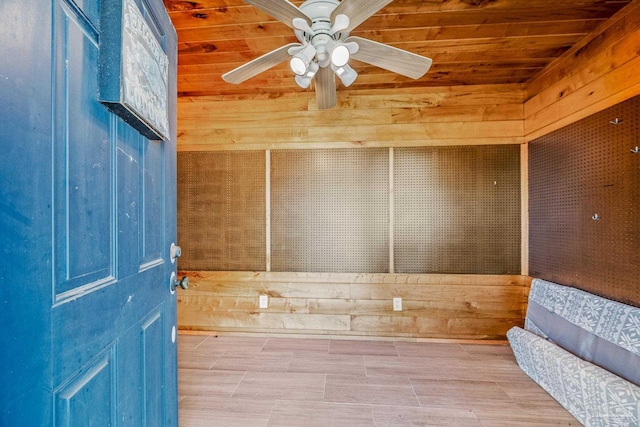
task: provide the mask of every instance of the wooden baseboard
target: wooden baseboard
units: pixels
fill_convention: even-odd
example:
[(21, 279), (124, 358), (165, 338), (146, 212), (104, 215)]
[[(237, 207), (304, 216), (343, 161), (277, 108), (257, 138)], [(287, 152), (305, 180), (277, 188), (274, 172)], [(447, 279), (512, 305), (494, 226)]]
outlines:
[[(445, 340), (478, 340), (501, 341), (512, 326), (523, 326), (530, 278), (526, 276), (419, 274), (355, 274), (309, 273), (225, 272), (181, 272), (190, 277), (191, 289), (178, 294), (178, 316), (179, 326), (183, 333), (254, 334), (274, 336), (331, 338), (336, 339)], [(395, 296), (403, 299), (403, 311), (394, 311), (392, 300)], [(259, 295), (268, 295), (269, 308), (259, 308)]]

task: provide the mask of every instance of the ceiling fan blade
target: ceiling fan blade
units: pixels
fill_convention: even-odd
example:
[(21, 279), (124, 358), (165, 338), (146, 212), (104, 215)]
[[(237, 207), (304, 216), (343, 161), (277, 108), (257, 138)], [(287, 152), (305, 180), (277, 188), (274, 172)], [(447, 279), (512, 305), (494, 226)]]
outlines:
[(250, 4), (282, 22), (293, 29), (293, 18), (300, 18), (305, 20), (310, 26), (312, 22), (309, 17), (305, 14), (296, 6), (288, 0), (245, 0), (245, 2)]
[(416, 79), (420, 78), (428, 71), (433, 61), (429, 58), (384, 44), (358, 37), (348, 37), (344, 42), (356, 42), (359, 46), (358, 51), (351, 55), (352, 58), (411, 78)]
[(335, 73), (328, 67), (321, 67), (315, 75), (315, 86), (317, 103), (318, 109), (326, 109), (331, 108), (337, 104)]
[(334, 22), (337, 15), (342, 14), (346, 15), (350, 19), (349, 26), (344, 31), (348, 33), (385, 6), (394, 0), (342, 0), (332, 13), (331, 16), (331, 22)]
[(229, 83), (239, 84), (256, 75), (273, 67), (285, 61), (290, 58), (289, 49), (293, 47), (297, 47), (302, 46), (298, 43), (292, 43), (281, 47), (257, 58), (241, 66), (222, 75), (223, 80)]

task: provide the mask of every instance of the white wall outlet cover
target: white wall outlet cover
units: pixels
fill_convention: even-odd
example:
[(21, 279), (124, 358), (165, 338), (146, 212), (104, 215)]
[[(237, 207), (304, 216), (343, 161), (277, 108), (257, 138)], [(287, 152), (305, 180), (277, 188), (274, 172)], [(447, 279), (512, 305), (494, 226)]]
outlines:
[(259, 298), (259, 308), (268, 308), (268, 296), (266, 295), (260, 295)]
[(398, 297), (394, 297), (393, 300), (393, 310), (396, 311), (402, 311), (402, 298)]

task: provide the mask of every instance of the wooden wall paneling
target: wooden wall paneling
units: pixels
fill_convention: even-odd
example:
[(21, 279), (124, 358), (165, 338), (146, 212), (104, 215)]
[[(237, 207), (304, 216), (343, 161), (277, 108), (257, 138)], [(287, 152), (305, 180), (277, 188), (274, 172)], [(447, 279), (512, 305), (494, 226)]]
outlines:
[(332, 110), (317, 111), (314, 97), (305, 92), (280, 96), (259, 95), (254, 98), (240, 97), (227, 97), (181, 98), (179, 104), (179, 151), (310, 148), (391, 147), (437, 145), (479, 145), (518, 144), (523, 142), (523, 91), (520, 85), (493, 86), (401, 90), (391, 95), (379, 90), (338, 93), (338, 106)]
[(581, 42), (577, 44), (559, 58), (526, 86), (525, 119), (525, 139), (529, 141), (630, 98), (640, 93), (640, 58), (637, 54), (640, 50), (640, 28), (637, 24), (640, 20), (640, 2), (635, 1), (629, 4)]
[[(383, 107), (360, 110), (347, 110), (343, 109), (314, 111), (312, 115), (307, 111), (292, 111), (286, 116), (279, 114), (285, 109), (279, 110), (275, 105), (278, 101), (265, 102), (258, 100), (256, 105), (250, 105), (251, 101), (246, 101), (249, 114), (239, 114), (234, 103), (215, 102), (186, 103), (180, 107), (184, 116), (181, 120), (181, 125), (186, 129), (200, 127), (210, 121), (227, 127), (240, 126), (254, 128), (286, 126), (292, 123), (305, 126), (330, 126), (338, 128), (350, 125), (355, 122), (361, 125), (381, 124), (386, 125), (415, 123), (441, 123), (467, 121), (499, 121), (522, 120), (522, 104), (443, 106), (430, 110), (428, 106), (416, 107)], [(291, 97), (286, 97), (285, 102), (290, 105)], [(226, 108), (215, 108), (224, 104)], [(356, 103), (350, 97), (349, 103)]]
[[(405, 82), (364, 66), (359, 83), (372, 89), (349, 90), (339, 87), (337, 108), (317, 112), (313, 91), (286, 93), (293, 79), (274, 86), (264, 78), (248, 88), (234, 87), (233, 94), (197, 74), (228, 72), (217, 63), (194, 64), (188, 59), (179, 65), (181, 84), (190, 89), (205, 84), (212, 96), (179, 98), (179, 151), (251, 150), (325, 148), (519, 144), (545, 134), (640, 93), (639, 39), (640, 2), (634, 0), (611, 20), (527, 84), (485, 85), (432, 86), (395, 88)], [(292, 325), (296, 331), (342, 335), (441, 336), (463, 336), (473, 328), (466, 315), (482, 316), (475, 332), (483, 336), (497, 336), (511, 322), (519, 322), (510, 310), (517, 310), (522, 320), (528, 292), (526, 277), (505, 284), (503, 275), (495, 292), (489, 291), (490, 285), (474, 283), (469, 276), (445, 275), (383, 275), (367, 276), (283, 273), (230, 273), (191, 272), (198, 284), (192, 291), (179, 294), (181, 328), (283, 333), (282, 325)], [(525, 41), (555, 22), (547, 20), (526, 25), (503, 22), (470, 22), (452, 27), (442, 25), (454, 14), (439, 17), (441, 24), (419, 32), (392, 28), (375, 37), (402, 37), (406, 43), (432, 39), (440, 70), (457, 76), (455, 65), (441, 63), (464, 60), (484, 78), (491, 68), (478, 64), (491, 58), (485, 53), (447, 46), (446, 39), (456, 39), (451, 32), (465, 30), (486, 43), (493, 37), (524, 37), (522, 45), (510, 40), (511, 62), (518, 62), (521, 72), (536, 69), (560, 48), (549, 42), (545, 49), (530, 49)], [(603, 4), (588, 5), (576, 15), (575, 4), (562, 5), (550, 0), (533, 0), (526, 7), (540, 7), (547, 18), (572, 18), (573, 35), (592, 29)], [(225, 42), (235, 47), (236, 66), (252, 58), (247, 51), (259, 47), (258, 41), (245, 41), (245, 51), (236, 39), (238, 32), (255, 38), (272, 26), (285, 29), (266, 44), (291, 35), (286, 27), (271, 21), (256, 24), (232, 23), (215, 31), (226, 31)], [(210, 29), (194, 27), (179, 30), (181, 40), (193, 40), (181, 45), (195, 59), (212, 57), (206, 42)], [(405, 312), (392, 313), (390, 300), (399, 291), (406, 292)], [(424, 2), (392, 2), (405, 19), (411, 8), (432, 7)], [(274, 296), (268, 312), (258, 310), (257, 296), (262, 292)], [(527, 222), (522, 220), (522, 274), (526, 273)], [(247, 6), (240, 0), (204, 0), (200, 2), (224, 2), (210, 7)], [(458, 19), (472, 3), (455, 1), (440, 6), (458, 8)], [(492, 3), (482, 14), (493, 8), (508, 7), (512, 0)], [(375, 17), (389, 27), (395, 22), (388, 16)], [(310, 317), (298, 321), (295, 315), (340, 316), (331, 318)], [(287, 71), (285, 66), (266, 76), (276, 78)], [(366, 37), (376, 29), (362, 27), (360, 36)], [(522, 215), (526, 215), (526, 192), (522, 193)], [(411, 292), (401, 284), (418, 282)], [(267, 315), (264, 329), (256, 316)], [(456, 295), (441, 289), (447, 284)], [(485, 303), (479, 298), (485, 294), (490, 299)], [(556, 13), (549, 14), (550, 6), (556, 6)], [(321, 329), (320, 320), (331, 326)], [(348, 330), (343, 330), (346, 320), (349, 316)], [(203, 321), (198, 312), (208, 313)], [(483, 311), (493, 302), (492, 310)]]
[[(188, 272), (180, 272), (190, 277), (191, 287), (188, 292), (180, 292), (178, 296), (180, 327), (185, 330), (204, 330), (220, 332), (258, 332), (276, 334), (313, 334), (317, 335), (465, 339), (503, 339), (506, 332), (512, 325), (521, 325), (523, 321), (529, 278), (522, 276), (369, 274), (331, 273)], [(403, 297), (403, 312), (394, 312), (392, 308), (392, 297)], [(269, 295), (269, 309), (258, 309), (258, 295)]]
[(564, 98), (538, 113), (528, 117), (525, 121), (526, 135), (525, 140), (530, 141), (566, 126), (575, 122), (640, 94), (640, 75), (638, 71), (640, 67), (640, 56), (634, 60), (605, 75), (601, 78), (581, 87), (573, 93), (571, 97)]
[[(632, 2), (610, 19), (604, 22), (596, 29), (570, 48), (567, 52), (548, 66), (526, 85), (527, 115), (542, 108), (550, 102), (557, 99), (557, 89), (571, 80), (575, 81), (576, 85), (567, 89), (572, 90), (579, 88), (581, 84), (597, 79), (607, 72), (612, 70), (638, 56), (633, 48), (636, 44), (637, 32), (637, 18), (639, 4)], [(590, 67), (586, 68), (587, 63)]]
[[(338, 108), (316, 112), (312, 117), (322, 118), (326, 114), (341, 115), (335, 112), (343, 109), (354, 110), (353, 114), (361, 114), (368, 110), (396, 108), (403, 109), (433, 107), (452, 107), (481, 106), (501, 108), (508, 105), (521, 106), (523, 101), (522, 85), (482, 85), (472, 87), (464, 86), (398, 89), (390, 93), (386, 90), (376, 89), (353, 91), (341, 91), (337, 94), (341, 99)], [(216, 117), (215, 114), (230, 112), (246, 108), (248, 112), (263, 112), (267, 113), (279, 111), (303, 112), (310, 109), (315, 109), (315, 101), (312, 96), (313, 92), (298, 91), (290, 94), (274, 94), (261, 92), (252, 94), (196, 97), (183, 97), (179, 99), (179, 110), (182, 114), (181, 121), (196, 114), (201, 110), (207, 118)], [(209, 108), (221, 101), (228, 106), (228, 110)], [(427, 115), (437, 113), (438, 110), (426, 110)]]
[[(402, 141), (402, 145), (395, 146), (413, 147), (434, 146), (456, 146), (479, 145), (495, 145), (500, 144), (507, 145), (520, 144), (522, 141), (522, 137), (505, 138), (496, 138), (485, 137), (481, 138), (474, 138), (471, 142), (467, 139), (461, 138), (432, 139), (427, 141), (409, 140)], [(344, 149), (364, 147), (375, 148), (386, 148), (390, 145), (381, 141), (377, 142), (352, 142), (339, 141), (328, 143), (287, 143), (283, 144), (275, 143), (267, 144), (273, 149), (324, 149), (329, 148)], [(264, 149), (265, 144), (264, 142), (240, 145), (231, 142), (221, 144), (197, 143), (184, 145), (182, 151), (195, 151), (199, 152), (204, 151), (235, 150), (239, 151), (244, 150), (259, 150)]]
[[(521, 323), (524, 317), (525, 289), (521, 278), (514, 276), (378, 274), (276, 273), (214, 273), (195, 271), (190, 291), (181, 295), (180, 326), (188, 329), (278, 333), (449, 338), (503, 338), (509, 326)], [(314, 150), (279, 152), (266, 151), (259, 159), (265, 167), (265, 228), (273, 231), (275, 217), (275, 235), (267, 249), (266, 269), (291, 270), (295, 268), (283, 266), (282, 260), (289, 262), (317, 244), (303, 239), (303, 246), (282, 257), (280, 247), (292, 245), (291, 233), (304, 234), (304, 224), (310, 221), (310, 212), (321, 220), (315, 236), (328, 235), (326, 223), (337, 225), (332, 215), (337, 203), (323, 199), (325, 190), (343, 186), (345, 191), (352, 191), (353, 182), (365, 184), (359, 191), (371, 185), (376, 189), (376, 200), (385, 199), (382, 205), (365, 200), (367, 215), (380, 211), (390, 214), (382, 219), (382, 235), (390, 241), (366, 250), (366, 254), (381, 254), (380, 263), (369, 271), (385, 271), (388, 265), (395, 265), (392, 244), (396, 193), (394, 174), (396, 153), (406, 155), (405, 149), (388, 148), (383, 150)], [(480, 197), (490, 210), (481, 215), (491, 222), (506, 209), (495, 196), (495, 185), (513, 185), (519, 191), (519, 173), (512, 172), (521, 157), (519, 147), (457, 147), (422, 149), (441, 157), (442, 152), (464, 154), (466, 159), (477, 163), (476, 168), (461, 168), (478, 170), (470, 177), (492, 193)], [(358, 271), (352, 267), (341, 267), (343, 261), (351, 263), (362, 242), (337, 259), (320, 265), (322, 253), (339, 254), (340, 245), (332, 243), (300, 271)], [(209, 156), (225, 158), (230, 155), (242, 159), (245, 152), (179, 153), (201, 161)], [(315, 170), (323, 172), (305, 189), (292, 190), (287, 182), (303, 183)], [(470, 240), (467, 245), (485, 242), (491, 227), (481, 226), (480, 235), (464, 236)], [(268, 311), (254, 311), (259, 294), (268, 295), (272, 300)], [(394, 312), (390, 303), (395, 295), (404, 298), (404, 312)], [(286, 211), (297, 203), (301, 205), (301, 224), (293, 223), (294, 213)], [(359, 230), (356, 235), (372, 236), (357, 222), (340, 235), (349, 235), (352, 228)], [(205, 163), (191, 164), (203, 178), (211, 175)], [(352, 218), (354, 195), (350, 195), (344, 218)], [(224, 186), (230, 179), (229, 171), (213, 180)], [(363, 167), (365, 172), (340, 178), (338, 171), (356, 171)], [(197, 227), (193, 231), (206, 241), (210, 240), (205, 228)], [(493, 248), (476, 249), (471, 258), (492, 253)], [(462, 193), (477, 194), (479, 189), (465, 184)], [(485, 259), (471, 270), (476, 273), (483, 270)], [(274, 249), (277, 263), (271, 266), (268, 260)], [(326, 212), (316, 207), (319, 202), (330, 207)], [(426, 211), (410, 215), (417, 222)], [(189, 257), (186, 250), (182, 265), (188, 265)], [(487, 168), (491, 170), (487, 176), (476, 173)], [(296, 168), (301, 175), (294, 177), (290, 172)], [(477, 221), (475, 213), (466, 223)], [(519, 273), (519, 258), (513, 273)], [(186, 193), (199, 194), (196, 187)], [(235, 207), (226, 207), (224, 211), (237, 211)], [(209, 254), (201, 253), (202, 258), (207, 259)], [(510, 172), (504, 176), (505, 166)], [(389, 256), (381, 249), (389, 249)]]
[(444, 145), (449, 145), (445, 141), (460, 139), (467, 141), (469, 145), (478, 145), (475, 140), (492, 139), (494, 144), (519, 142), (522, 135), (522, 121), (505, 121), (451, 122), (420, 124), (411, 124), (363, 125), (353, 124), (349, 126), (337, 127), (329, 125), (310, 127), (302, 125), (292, 119), (288, 125), (280, 128), (258, 127), (242, 127), (209, 129), (202, 127), (181, 130), (181, 135), (185, 141), (191, 140), (204, 142), (211, 141), (221, 145), (232, 145), (239, 148), (246, 143), (254, 148), (261, 144), (272, 149), (278, 148), (285, 149), (291, 145), (296, 148), (313, 142), (318, 149), (320, 143), (324, 148), (329, 148), (340, 142), (346, 142), (354, 146), (406, 146), (412, 144), (425, 145), (425, 141), (434, 140), (442, 141)]

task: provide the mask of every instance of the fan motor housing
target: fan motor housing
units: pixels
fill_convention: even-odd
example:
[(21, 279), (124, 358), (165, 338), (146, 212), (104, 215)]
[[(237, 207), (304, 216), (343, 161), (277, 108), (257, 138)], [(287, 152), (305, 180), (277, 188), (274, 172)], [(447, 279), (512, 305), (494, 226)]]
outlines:
[(312, 21), (311, 26), (313, 33), (311, 34), (298, 30), (294, 31), (300, 42), (310, 42), (313, 37), (320, 34), (327, 34), (331, 28), (331, 15), (339, 3), (337, 0), (308, 0), (301, 4), (299, 8)]
[(312, 21), (314, 23), (317, 21), (327, 21), (330, 25), (330, 20), (331, 14), (339, 4), (339, 0), (308, 0), (300, 5), (299, 9), (303, 11)]

